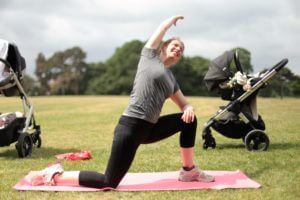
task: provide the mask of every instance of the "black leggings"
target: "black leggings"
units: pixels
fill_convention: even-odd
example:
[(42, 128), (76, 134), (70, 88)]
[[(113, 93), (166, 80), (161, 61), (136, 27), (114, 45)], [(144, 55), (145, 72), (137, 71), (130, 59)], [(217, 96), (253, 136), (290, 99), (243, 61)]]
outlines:
[(80, 171), (79, 176), (79, 184), (82, 186), (98, 188), (116, 188), (129, 169), (130, 166), (134, 158), (136, 152), (140, 144), (147, 144), (156, 142), (166, 138), (180, 131), (181, 131), (180, 138), (180, 146), (184, 148), (194, 147), (195, 142), (197, 123), (196, 117), (193, 123), (186, 123), (181, 119), (182, 113), (177, 113), (160, 117), (157, 123), (153, 124), (141, 119), (125, 116), (121, 116), (118, 124), (115, 129), (111, 153), (105, 173), (103, 174), (93, 171)]

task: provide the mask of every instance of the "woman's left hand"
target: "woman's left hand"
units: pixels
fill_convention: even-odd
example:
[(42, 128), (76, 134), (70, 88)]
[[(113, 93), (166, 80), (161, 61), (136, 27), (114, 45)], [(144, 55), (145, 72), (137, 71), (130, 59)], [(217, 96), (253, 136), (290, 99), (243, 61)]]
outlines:
[(190, 123), (194, 121), (195, 115), (193, 107), (190, 105), (188, 105), (188, 107), (187, 105), (185, 109), (184, 107), (184, 112), (181, 118), (185, 123)]

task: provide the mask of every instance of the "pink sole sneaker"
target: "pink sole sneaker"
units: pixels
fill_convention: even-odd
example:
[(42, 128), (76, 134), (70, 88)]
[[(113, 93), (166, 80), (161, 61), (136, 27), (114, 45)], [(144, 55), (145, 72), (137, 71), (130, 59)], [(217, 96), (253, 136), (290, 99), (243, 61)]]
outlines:
[(189, 171), (185, 171), (182, 167), (180, 171), (178, 180), (180, 181), (187, 182), (197, 181), (202, 182), (214, 182), (215, 180), (216, 179), (212, 176), (207, 174), (202, 171), (197, 167), (195, 167), (191, 170)]
[(55, 163), (40, 171), (35, 172), (29, 179), (30, 179), (29, 181), (32, 186), (43, 185), (55, 185), (55, 183), (53, 179), (54, 175), (58, 174), (62, 174), (64, 171), (60, 163)]

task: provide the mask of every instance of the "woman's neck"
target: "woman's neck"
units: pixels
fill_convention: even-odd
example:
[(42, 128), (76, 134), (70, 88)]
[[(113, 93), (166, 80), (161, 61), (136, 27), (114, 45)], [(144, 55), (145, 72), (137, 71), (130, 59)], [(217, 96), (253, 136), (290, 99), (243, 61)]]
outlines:
[(160, 59), (168, 69), (170, 67), (174, 64), (175, 64), (173, 59), (172, 58), (168, 58), (162, 54), (160, 54)]

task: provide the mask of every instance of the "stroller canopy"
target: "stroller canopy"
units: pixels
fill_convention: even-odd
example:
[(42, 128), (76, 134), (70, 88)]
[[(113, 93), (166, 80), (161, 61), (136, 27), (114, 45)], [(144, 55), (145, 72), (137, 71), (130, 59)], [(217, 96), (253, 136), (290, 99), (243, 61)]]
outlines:
[[(8, 51), (8, 42), (4, 40), (0, 39), (0, 58), (4, 59), (5, 60), (6, 60)], [(4, 71), (5, 65), (4, 63), (0, 62), (0, 73)]]
[[(2, 39), (0, 39), (0, 58), (7, 61), (11, 66), (15, 72), (19, 73), (26, 68), (26, 64), (25, 60), (21, 55), (17, 46), (14, 44)], [(3, 62), (0, 62), (0, 72), (4, 70), (4, 66), (5, 67)]]
[(208, 71), (205, 76), (204, 79), (204, 80), (209, 91), (211, 91), (217, 87), (219, 83), (220, 83), (229, 79), (232, 75), (231, 71), (230, 70), (230, 64), (233, 59), (234, 55), (234, 53), (230, 51), (226, 51), (220, 56), (216, 58), (210, 63)]

